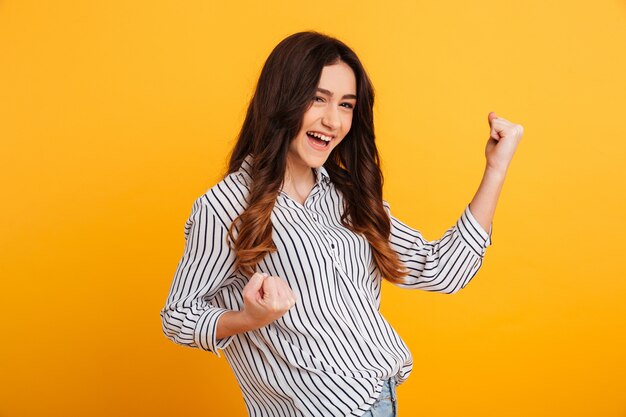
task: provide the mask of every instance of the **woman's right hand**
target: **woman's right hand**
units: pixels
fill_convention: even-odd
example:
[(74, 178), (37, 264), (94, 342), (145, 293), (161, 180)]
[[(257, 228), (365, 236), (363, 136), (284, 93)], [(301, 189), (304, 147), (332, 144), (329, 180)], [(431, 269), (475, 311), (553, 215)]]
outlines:
[(251, 329), (256, 329), (264, 326), (283, 316), (296, 303), (296, 296), (288, 285), (287, 281), (279, 277), (257, 272), (250, 279), (243, 289), (242, 293), (244, 304), (242, 314)]

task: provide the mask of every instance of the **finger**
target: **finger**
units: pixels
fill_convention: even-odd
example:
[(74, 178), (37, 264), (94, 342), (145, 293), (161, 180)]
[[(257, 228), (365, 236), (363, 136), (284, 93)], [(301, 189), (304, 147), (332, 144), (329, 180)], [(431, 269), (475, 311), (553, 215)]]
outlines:
[(279, 300), (282, 302), (286, 295), (285, 292), (284, 285), (284, 281), (278, 277), (274, 277), (276, 286), (275, 285), (276, 290), (276, 294), (277, 300)]
[(287, 281), (283, 279), (280, 279), (281, 285), (281, 299), (286, 302), (285, 303), (289, 305), (289, 309), (290, 308), (295, 304), (296, 298), (295, 294), (290, 287)]
[(266, 274), (256, 273), (249, 279), (242, 292), (244, 299), (252, 300), (257, 302), (262, 299), (264, 295), (262, 286), (264, 281), (266, 278)]
[(263, 283), (265, 279), (268, 275), (257, 272), (252, 275), (252, 276), (249, 280), (244, 289), (245, 290), (252, 292), (258, 292), (260, 288), (262, 288)]
[(488, 122), (490, 126), (492, 125), (492, 121), (497, 118), (497, 116), (495, 112), (490, 112), (488, 115)]
[(490, 138), (496, 140), (502, 139), (499, 133), (495, 127), (492, 127), (490, 131)]
[(266, 301), (270, 300), (272, 301), (277, 299), (277, 291), (275, 279), (277, 279), (273, 276), (268, 276), (263, 283), (263, 289), (265, 294), (264, 299)]
[(296, 298), (295, 294), (294, 293), (286, 280), (281, 280), (281, 299), (283, 299), (289, 307), (290, 308), (295, 304)]

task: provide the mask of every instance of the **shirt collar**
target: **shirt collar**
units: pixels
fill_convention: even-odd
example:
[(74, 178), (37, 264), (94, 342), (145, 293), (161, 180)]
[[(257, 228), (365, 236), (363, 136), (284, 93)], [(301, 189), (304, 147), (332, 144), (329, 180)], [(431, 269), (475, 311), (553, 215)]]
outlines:
[[(251, 177), (253, 157), (252, 154), (248, 154), (244, 159), (237, 173), (242, 176), (245, 180), (251, 182), (252, 177)], [(321, 185), (322, 184), (326, 184), (326, 185), (330, 183), (330, 178), (328, 173), (325, 167), (321, 165), (321, 167), (313, 169), (316, 177), (316, 183)]]

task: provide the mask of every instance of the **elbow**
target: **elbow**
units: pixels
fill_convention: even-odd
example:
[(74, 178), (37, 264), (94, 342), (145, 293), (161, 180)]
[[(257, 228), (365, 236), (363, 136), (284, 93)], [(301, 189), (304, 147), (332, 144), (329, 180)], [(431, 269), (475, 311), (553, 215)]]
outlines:
[(446, 293), (451, 295), (457, 293), (465, 288), (469, 282), (469, 280), (472, 278), (470, 277), (456, 285), (448, 291)]
[(447, 294), (452, 295), (457, 293), (464, 287), (458, 286), (460, 287), (455, 287), (450, 290), (446, 291), (445, 294)]
[(170, 310), (166, 308), (163, 308), (160, 313), (161, 319), (162, 331), (165, 337), (174, 343), (180, 345), (190, 347), (195, 347), (193, 340), (185, 336), (183, 329), (182, 323), (174, 317), (172, 315)]
[[(216, 347), (222, 348), (226, 346), (217, 346), (214, 337), (215, 319), (218, 317), (216, 309), (209, 309), (198, 318), (187, 310), (180, 311), (175, 308), (169, 308), (166, 306), (161, 310), (162, 330), (164, 335), (171, 341), (178, 345), (202, 350), (215, 353), (219, 357)], [(197, 329), (203, 329), (204, 331), (202, 335), (197, 334)], [(208, 323), (204, 320), (209, 319)]]
[(454, 283), (455, 282), (451, 282), (446, 286), (437, 290), (437, 292), (448, 295), (452, 295), (457, 293), (462, 289), (464, 288), (464, 284), (463, 286), (460, 282)]
[(445, 288), (442, 292), (449, 294), (455, 294), (466, 287), (476, 275), (481, 267), (483, 258), (480, 256), (476, 256), (469, 252), (465, 252), (466, 256), (463, 258), (459, 257), (449, 260), (453, 263), (442, 267), (442, 271), (446, 270), (446, 277), (441, 280), (442, 283), (446, 283)]
[(480, 259), (467, 271), (467, 273), (460, 276), (458, 280), (447, 293), (450, 294), (455, 294), (466, 287), (469, 283), (476, 275), (482, 263)]
[(162, 332), (171, 342), (176, 342), (177, 333), (171, 322), (171, 318), (166, 308), (163, 308), (160, 312)]
[(436, 277), (440, 278), (436, 279), (439, 284), (433, 288), (433, 291), (451, 295), (455, 294), (464, 289), (476, 274), (479, 268), (468, 268), (464, 273), (460, 270), (455, 273), (449, 273), (441, 278), (439, 272)]

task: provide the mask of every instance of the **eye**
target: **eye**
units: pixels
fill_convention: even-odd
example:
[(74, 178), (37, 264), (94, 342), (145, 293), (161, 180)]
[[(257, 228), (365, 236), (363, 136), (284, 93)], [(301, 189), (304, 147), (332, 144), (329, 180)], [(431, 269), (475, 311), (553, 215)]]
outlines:
[(319, 96), (315, 96), (313, 99), (313, 101), (323, 102), (324, 100), (324, 98)]
[(347, 107), (345, 108), (353, 109), (354, 107), (355, 106), (350, 103), (343, 103), (340, 105)]

